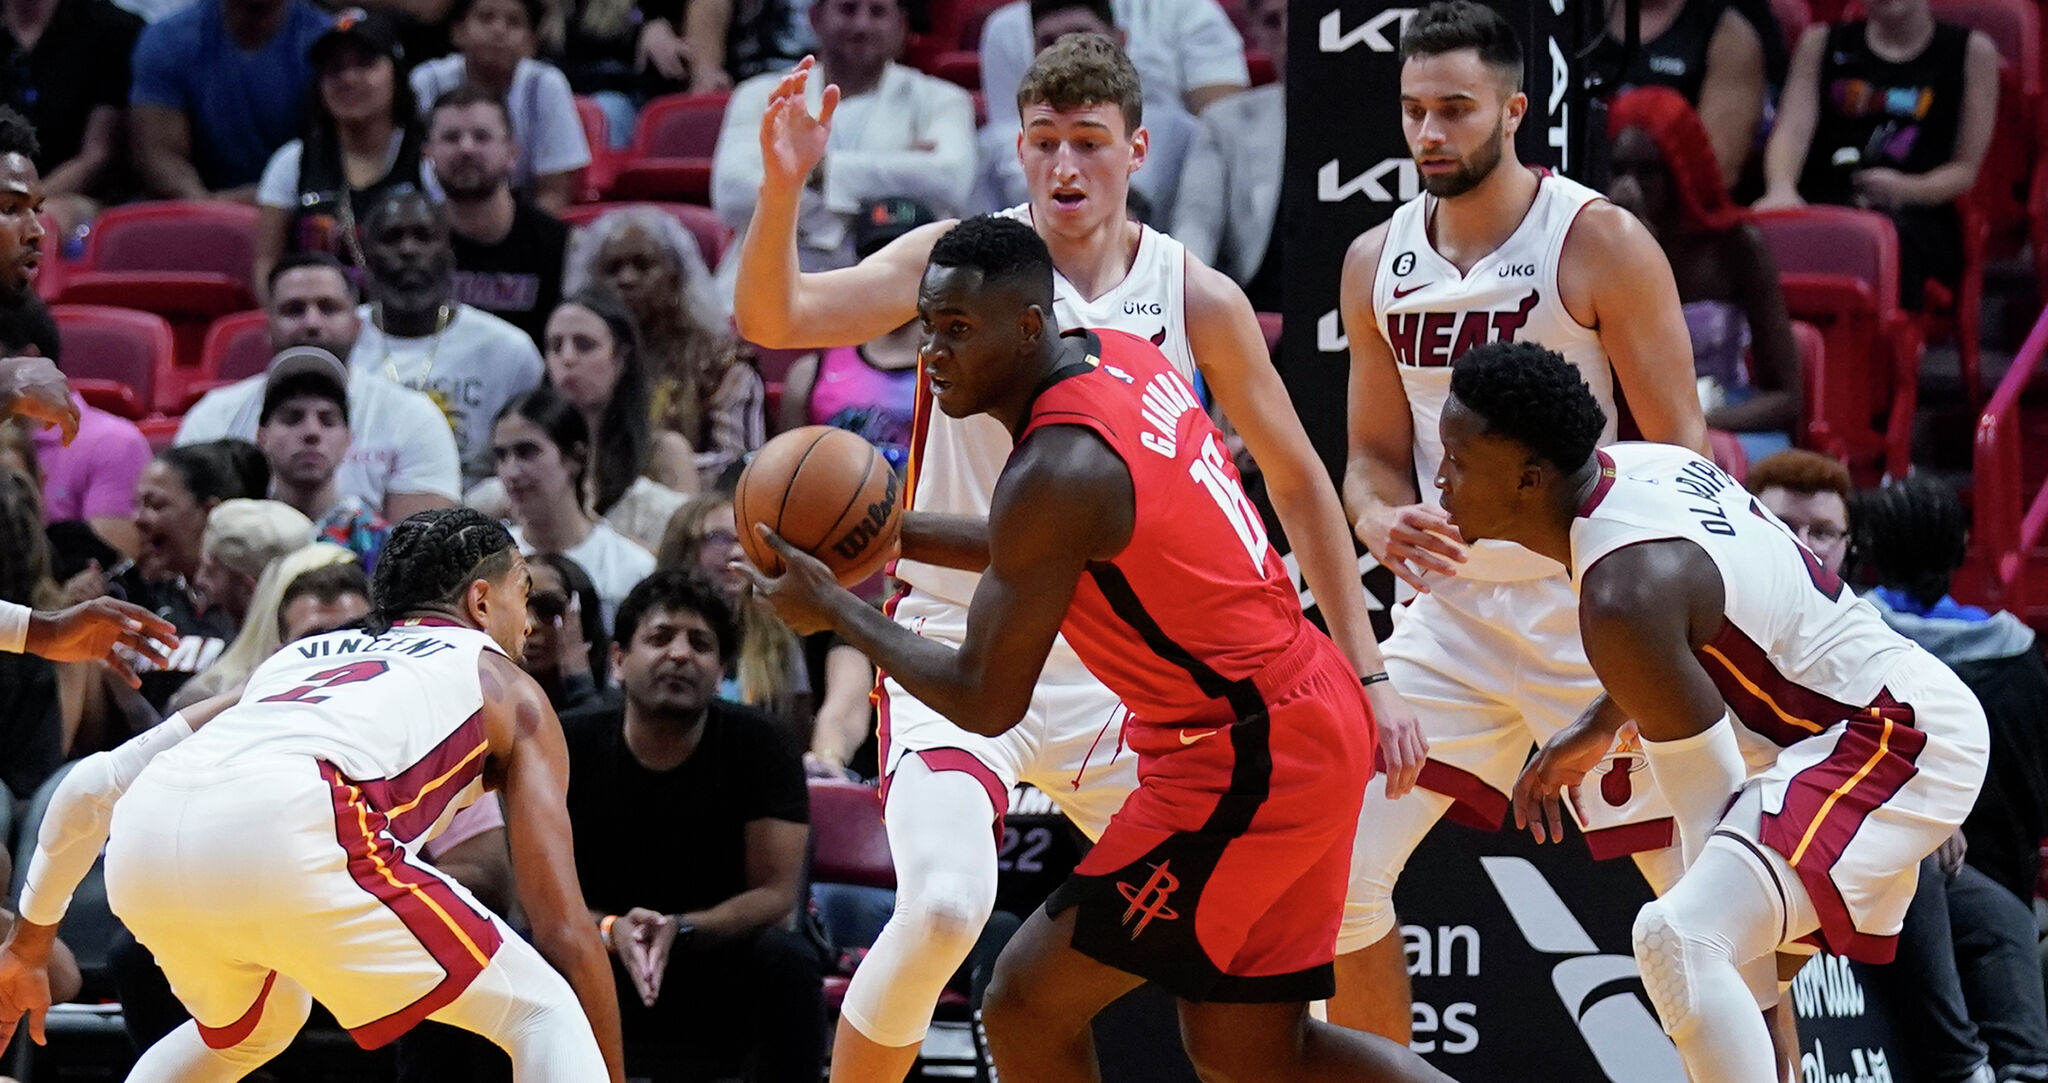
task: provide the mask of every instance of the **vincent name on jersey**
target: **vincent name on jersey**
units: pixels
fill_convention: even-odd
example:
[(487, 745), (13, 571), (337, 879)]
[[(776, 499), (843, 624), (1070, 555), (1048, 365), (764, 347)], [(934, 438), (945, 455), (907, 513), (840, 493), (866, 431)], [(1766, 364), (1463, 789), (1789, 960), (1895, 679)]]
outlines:
[(371, 636), (366, 633), (321, 636), (294, 646), (301, 657), (310, 660), (347, 655), (374, 653), (397, 653), (413, 658), (427, 658), (444, 651), (456, 649), (456, 645), (441, 639), (412, 633), (402, 636)]

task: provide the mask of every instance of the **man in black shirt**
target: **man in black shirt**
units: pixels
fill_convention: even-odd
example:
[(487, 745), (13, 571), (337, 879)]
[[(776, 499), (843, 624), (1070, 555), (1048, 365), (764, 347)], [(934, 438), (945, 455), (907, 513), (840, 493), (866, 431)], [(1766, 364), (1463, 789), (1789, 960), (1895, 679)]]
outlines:
[(738, 1074), (750, 1060), (759, 1083), (816, 1083), (825, 1058), (821, 957), (810, 941), (790, 928), (798, 904), (809, 832), (807, 791), (801, 764), (780, 745), (768, 716), (713, 697), (737, 638), (731, 611), (707, 583), (667, 570), (634, 586), (618, 610), (613, 660), (625, 693), (624, 704), (564, 718), (571, 767), (568, 799), (580, 879), (591, 911), (612, 951), (631, 1075), (666, 1080), (709, 1072), (711, 1079)]
[[(36, 159), (49, 200), (48, 209), (67, 233), (94, 213), (92, 200), (109, 197), (127, 109), (132, 54), (144, 20), (103, 0), (7, 0), (0, 4), (0, 51), (10, 63), (0, 78), (0, 101), (22, 112), (35, 127), (42, 143)], [(49, 248), (58, 249), (60, 240), (52, 238)]]
[(509, 178), (518, 153), (504, 101), (476, 84), (464, 82), (443, 94), (432, 106), (425, 153), (446, 199), (455, 256), (455, 295), (459, 301), (490, 312), (519, 327), (544, 348), (545, 321), (559, 301), (569, 227), (511, 190)]

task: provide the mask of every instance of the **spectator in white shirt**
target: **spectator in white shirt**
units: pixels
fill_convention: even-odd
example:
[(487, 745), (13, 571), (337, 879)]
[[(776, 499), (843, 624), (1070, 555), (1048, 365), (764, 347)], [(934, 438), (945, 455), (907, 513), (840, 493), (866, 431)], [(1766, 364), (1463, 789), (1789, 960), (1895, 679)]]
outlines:
[(1157, 221), (1171, 221), (1181, 167), (1195, 135), (1194, 117), (1211, 104), (1250, 85), (1242, 39), (1217, 0), (1018, 0), (994, 11), (984, 24), (981, 45), (982, 87), (991, 117), (981, 136), (984, 171), (981, 209), (992, 210), (1025, 202), (1026, 188), (1014, 148), (1021, 124), (1015, 94), (1035, 55), (1069, 32), (1099, 32), (1120, 40), (1142, 80), (1144, 122), (1150, 138), (1145, 167), (1132, 177), (1132, 188), (1147, 197)]
[(416, 99), (423, 111), (463, 82), (474, 82), (502, 98), (519, 152), (512, 165), (511, 186), (553, 215), (572, 203), (579, 172), (591, 163), (591, 154), (566, 75), (551, 64), (535, 59), (536, 27), (546, 18), (545, 0), (455, 0), (452, 36), (457, 53), (422, 63), (409, 76)]
[[(360, 369), (350, 374), (348, 393), (354, 439), (335, 476), (340, 495), (355, 498), (393, 523), (422, 510), (452, 506), (461, 495), (459, 462), (454, 438), (440, 409), (427, 396)], [(354, 291), (341, 263), (325, 253), (298, 253), (280, 261), (270, 281), (269, 334), (272, 351), (280, 354), (294, 346), (314, 346), (348, 358), (362, 330)], [(174, 442), (182, 446), (227, 438), (256, 441), (268, 374), (259, 374), (207, 393), (185, 416)]]
[(362, 311), (363, 327), (349, 359), (352, 370), (374, 374), (426, 393), (446, 416), (462, 460), (465, 486), (476, 484), (491, 474), (490, 425), (507, 402), (542, 383), (542, 359), (533, 340), (507, 321), (454, 299), (454, 259), (447, 213), (418, 191), (392, 193), (369, 210), (363, 224), (370, 302)]
[[(806, 84), (807, 105), (815, 115), (827, 84), (837, 85), (841, 97), (825, 155), (803, 194), (797, 238), (803, 270), (821, 270), (853, 264), (850, 222), (863, 200), (906, 195), (949, 217), (966, 209), (976, 176), (976, 156), (972, 98), (963, 88), (894, 63), (907, 33), (907, 17), (900, 0), (819, 0), (810, 10), (819, 41), (816, 68)], [(712, 203), (724, 221), (739, 231), (751, 220), (763, 176), (759, 131), (768, 98), (785, 75), (769, 72), (737, 86), (726, 111), (713, 162)], [(733, 244), (720, 274), (728, 298), (739, 244)]]
[(1218, 101), (1199, 116), (1197, 137), (1185, 161), (1170, 231), (1196, 259), (1222, 270), (1243, 287), (1256, 310), (1280, 312), (1285, 273), (1279, 219), (1286, 127), (1285, 93), (1287, 0), (1248, 0), (1247, 43), (1271, 56), (1281, 80)]

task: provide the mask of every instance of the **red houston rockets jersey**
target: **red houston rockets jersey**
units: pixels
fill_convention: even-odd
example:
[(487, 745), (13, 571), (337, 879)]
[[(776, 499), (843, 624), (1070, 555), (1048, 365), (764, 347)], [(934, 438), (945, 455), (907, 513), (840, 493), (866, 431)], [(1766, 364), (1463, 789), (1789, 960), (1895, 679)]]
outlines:
[(1114, 560), (1093, 565), (1080, 583), (1061, 629), (1086, 666), (1144, 722), (1170, 724), (1237, 712), (1225, 698), (1285, 651), (1304, 632), (1321, 635), (1306, 624), (1292, 581), (1268, 539), (1260, 514), (1245, 494), (1221, 433), (1206, 414), (1188, 383), (1150, 342), (1124, 332), (1082, 331), (1090, 340), (1089, 362), (1058, 378), (1036, 397), (1019, 442), (1046, 425), (1078, 425), (1094, 431), (1114, 449), (1130, 470), (1136, 501), (1131, 542)]

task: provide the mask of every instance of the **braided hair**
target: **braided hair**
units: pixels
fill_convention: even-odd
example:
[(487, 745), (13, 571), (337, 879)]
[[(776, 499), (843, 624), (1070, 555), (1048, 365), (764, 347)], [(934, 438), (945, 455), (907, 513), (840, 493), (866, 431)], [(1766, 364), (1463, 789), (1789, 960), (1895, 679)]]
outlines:
[(478, 579), (494, 580), (509, 568), (518, 551), (504, 525), (474, 509), (457, 507), (422, 511), (400, 522), (391, 532), (378, 560), (371, 586), (372, 610), (364, 625), (373, 634), (380, 634), (406, 613), (424, 610), (453, 611), (470, 584)]
[(1917, 475), (1860, 495), (1853, 518), (1862, 556), (1868, 560), (1882, 586), (1905, 593), (1922, 607), (1931, 607), (1949, 592), (1952, 574), (1965, 560), (1969, 520), (1961, 501), (1951, 486), (1937, 479)]

